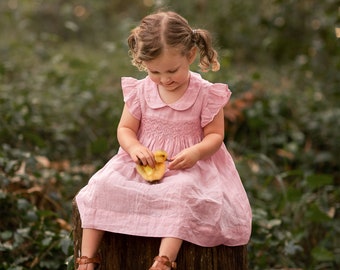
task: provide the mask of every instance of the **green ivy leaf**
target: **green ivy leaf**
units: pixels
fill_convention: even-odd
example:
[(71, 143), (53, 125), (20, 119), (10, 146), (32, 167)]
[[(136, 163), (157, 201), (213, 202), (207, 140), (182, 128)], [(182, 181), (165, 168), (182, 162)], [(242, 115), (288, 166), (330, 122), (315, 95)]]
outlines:
[(302, 252), (303, 250), (303, 248), (294, 241), (288, 241), (285, 245), (284, 250), (286, 255), (294, 255), (298, 253), (298, 252)]
[(310, 221), (319, 223), (326, 222), (332, 219), (326, 213), (320, 209), (318, 205), (314, 204), (313, 203), (307, 211), (306, 215)]
[(333, 184), (333, 178), (331, 175), (321, 174), (315, 174), (307, 177), (307, 182), (308, 186), (312, 189), (316, 189), (324, 186)]
[(72, 242), (70, 238), (64, 238), (60, 240), (60, 245), (61, 249), (63, 252), (63, 253), (67, 255), (69, 253), (69, 249), (72, 244)]
[(333, 261), (334, 259), (334, 254), (328, 250), (322, 247), (315, 247), (312, 251), (312, 255), (315, 260), (320, 261)]
[(13, 235), (13, 232), (9, 231), (5, 231), (0, 233), (0, 237), (2, 240), (6, 240), (10, 239)]
[(52, 243), (52, 237), (47, 237), (42, 240), (42, 244), (43, 246), (47, 246), (50, 245), (51, 241)]

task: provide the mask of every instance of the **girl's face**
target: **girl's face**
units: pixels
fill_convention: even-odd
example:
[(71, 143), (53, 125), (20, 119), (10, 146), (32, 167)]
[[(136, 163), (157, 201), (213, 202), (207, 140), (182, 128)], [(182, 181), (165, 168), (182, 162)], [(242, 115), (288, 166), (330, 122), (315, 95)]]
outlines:
[(175, 91), (184, 87), (186, 88), (188, 84), (189, 76), (189, 70), (190, 66), (194, 60), (196, 55), (196, 48), (194, 48), (190, 51), (188, 56), (182, 55), (180, 50), (176, 48), (167, 48), (162, 54), (155, 59), (150, 61), (144, 62), (144, 64), (147, 69), (148, 74), (151, 80), (157, 84), (160, 87), (167, 91)]

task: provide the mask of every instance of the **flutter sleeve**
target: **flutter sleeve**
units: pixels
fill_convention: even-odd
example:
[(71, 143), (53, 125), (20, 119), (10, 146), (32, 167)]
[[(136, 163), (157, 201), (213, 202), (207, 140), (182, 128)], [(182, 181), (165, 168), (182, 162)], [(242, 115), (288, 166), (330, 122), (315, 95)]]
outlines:
[(201, 126), (204, 127), (211, 122), (220, 110), (222, 108), (227, 104), (230, 98), (231, 94), (231, 92), (226, 84), (217, 83), (209, 86), (206, 93), (207, 96), (204, 100), (201, 117)]
[(139, 94), (141, 81), (134, 78), (128, 77), (122, 77), (121, 82), (124, 99), (124, 101), (130, 113), (137, 119), (141, 119), (141, 110)]

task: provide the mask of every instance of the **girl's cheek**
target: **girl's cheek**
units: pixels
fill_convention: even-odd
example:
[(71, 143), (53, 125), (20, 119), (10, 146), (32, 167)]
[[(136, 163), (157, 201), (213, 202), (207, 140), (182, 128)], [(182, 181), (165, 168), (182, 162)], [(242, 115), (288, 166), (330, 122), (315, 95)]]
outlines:
[(153, 82), (158, 83), (159, 83), (159, 79), (158, 76), (150, 75), (150, 78)]

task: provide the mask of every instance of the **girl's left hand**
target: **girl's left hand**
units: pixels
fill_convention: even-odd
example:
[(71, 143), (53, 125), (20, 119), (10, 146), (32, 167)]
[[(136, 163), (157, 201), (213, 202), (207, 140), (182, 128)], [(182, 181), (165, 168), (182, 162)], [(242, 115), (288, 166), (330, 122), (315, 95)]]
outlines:
[(198, 150), (193, 147), (191, 147), (183, 150), (175, 156), (176, 157), (171, 158), (171, 162), (169, 164), (168, 169), (173, 170), (187, 169), (190, 168), (195, 165), (198, 160), (200, 159), (200, 155)]

